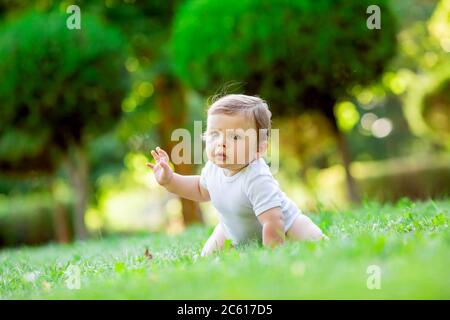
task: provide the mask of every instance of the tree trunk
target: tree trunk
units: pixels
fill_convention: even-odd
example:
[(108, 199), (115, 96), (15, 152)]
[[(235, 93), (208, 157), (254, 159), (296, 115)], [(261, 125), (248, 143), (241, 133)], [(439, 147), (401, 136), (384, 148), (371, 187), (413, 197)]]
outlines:
[(347, 190), (348, 190), (349, 200), (356, 203), (360, 201), (359, 194), (356, 187), (355, 182), (351, 173), (350, 168), (351, 160), (351, 156), (349, 150), (347, 141), (345, 136), (338, 128), (336, 131), (336, 135), (338, 147), (340, 151), (341, 156), (343, 164), (345, 170)]
[(50, 186), (50, 191), (55, 204), (53, 215), (53, 223), (54, 233), (56, 240), (60, 243), (69, 243), (71, 240), (70, 224), (69, 224), (67, 212), (63, 204), (58, 201), (57, 196), (55, 190), (55, 185), (53, 182)]
[(340, 153), (342, 162), (345, 172), (346, 179), (346, 183), (348, 194), (349, 200), (356, 203), (360, 201), (359, 193), (358, 191), (350, 169), (351, 161), (351, 156), (348, 145), (347, 140), (345, 136), (341, 131), (338, 126), (336, 117), (333, 110), (334, 102), (329, 108), (325, 108), (325, 113), (327, 117), (331, 122), (332, 127), (335, 134), (338, 149)]
[(75, 196), (74, 219), (74, 227), (75, 237), (80, 240), (86, 239), (88, 235), (85, 223), (85, 213), (87, 205), (88, 193), (88, 164), (85, 152), (80, 146), (73, 146), (66, 157), (66, 165), (67, 171)]
[(54, 227), (56, 239), (59, 243), (69, 243), (71, 240), (69, 223), (68, 222), (66, 209), (64, 207), (61, 203), (56, 202), (56, 206), (54, 210)]
[[(186, 126), (187, 108), (184, 91), (182, 87), (177, 80), (166, 74), (160, 74), (155, 82), (155, 93), (156, 105), (163, 119), (160, 123), (158, 128), (160, 136), (161, 148), (166, 149), (170, 156), (172, 148), (175, 146), (175, 142), (171, 140), (172, 131), (178, 128), (182, 128)], [(194, 223), (203, 223), (202, 215), (198, 203), (184, 198), (180, 198), (182, 206), (183, 219), (186, 226)], [(180, 174), (185, 175), (191, 175), (195, 174), (195, 168), (193, 164), (180, 164), (175, 166), (175, 171)]]
[[(184, 198), (180, 198), (182, 205), (183, 216), (184, 222), (187, 225), (200, 222), (200, 223), (204, 223), (203, 222), (202, 214), (198, 203)], [(185, 175), (192, 175), (195, 173), (193, 169), (193, 165), (185, 164), (180, 164), (175, 166), (175, 170), (180, 174)]]

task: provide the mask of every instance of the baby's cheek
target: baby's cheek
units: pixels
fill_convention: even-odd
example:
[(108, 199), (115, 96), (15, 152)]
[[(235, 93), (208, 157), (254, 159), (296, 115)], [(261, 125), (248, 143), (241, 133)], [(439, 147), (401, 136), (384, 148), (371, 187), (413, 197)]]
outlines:
[(245, 144), (245, 146), (243, 146), (243, 151), (245, 154), (247, 158), (251, 158), (256, 152), (256, 144), (252, 141), (247, 140)]
[(238, 144), (237, 144), (234, 149), (235, 153), (234, 156), (236, 163), (243, 164), (243, 163), (247, 163), (249, 160), (249, 149), (248, 144), (242, 143)]
[(206, 153), (209, 159), (212, 157), (214, 148), (213, 148), (212, 144), (208, 143), (207, 143), (205, 147), (206, 151)]

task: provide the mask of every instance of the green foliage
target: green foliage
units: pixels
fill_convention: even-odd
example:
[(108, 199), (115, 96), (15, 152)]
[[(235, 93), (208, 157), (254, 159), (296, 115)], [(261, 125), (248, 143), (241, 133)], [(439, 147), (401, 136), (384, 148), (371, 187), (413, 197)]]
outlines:
[(404, 111), (405, 115), (412, 130), (417, 136), (432, 141), (435, 145), (439, 145), (447, 149), (450, 149), (450, 114), (449, 110), (450, 96), (450, 63), (441, 64), (437, 71), (424, 73), (414, 78), (414, 82), (405, 98)]
[(394, 201), (404, 196), (410, 197), (414, 199), (424, 199), (433, 198), (441, 196), (450, 196), (450, 164), (448, 156), (434, 157), (416, 157), (414, 164), (404, 160), (391, 158), (390, 160), (377, 162), (365, 162), (364, 173), (355, 179), (362, 193), (370, 199), (383, 202), (390, 201)]
[(2, 116), (0, 120), (0, 160), (23, 165), (27, 157), (35, 158), (40, 155), (55, 158), (55, 152), (65, 151), (72, 144), (81, 144), (86, 137), (95, 135), (112, 128), (121, 114), (121, 102), (128, 89), (128, 76), (124, 67), (124, 51), (125, 41), (119, 32), (88, 14), (82, 16), (82, 30), (69, 30), (66, 26), (67, 15), (57, 12), (45, 13), (31, 12), (4, 26), (0, 34), (0, 103), (2, 107)]
[[(110, 237), (97, 241), (80, 242), (69, 245), (50, 245), (39, 248), (8, 249), (0, 252), (0, 297), (4, 299), (16, 298), (57, 299), (308, 299), (442, 299), (449, 298), (450, 286), (448, 275), (450, 234), (448, 230), (450, 200), (419, 202), (403, 199), (391, 205), (382, 205), (376, 202), (366, 202), (364, 206), (343, 212), (322, 211), (310, 216), (325, 231), (331, 240), (318, 243), (288, 243), (273, 250), (255, 244), (234, 248), (206, 258), (200, 258), (201, 245), (208, 236), (208, 228), (194, 227), (175, 237), (159, 234), (121, 238)], [(381, 272), (381, 290), (368, 290), (367, 285), (367, 268), (372, 265), (380, 266)], [(78, 267), (81, 273), (80, 290), (71, 290), (66, 286), (67, 272), (72, 265)]]
[(430, 128), (439, 134), (440, 133), (443, 138), (450, 139), (450, 77), (443, 81), (432, 91), (428, 93), (424, 96), (423, 105), (423, 109), (422, 113), (426, 122)]
[[(55, 211), (58, 207), (67, 213), (67, 221), (71, 221), (73, 213), (71, 209), (71, 203), (68, 201), (60, 201), (56, 203), (50, 194), (42, 192), (30, 192), (25, 195), (18, 195), (0, 196), (0, 247), (4, 247), (31, 244), (35, 245), (45, 243), (56, 239), (55, 228)], [(68, 232), (72, 232), (72, 226), (69, 222), (68, 228)]]
[[(201, 92), (210, 94), (230, 81), (244, 82), (243, 91), (250, 94), (258, 94), (270, 101), (277, 114), (287, 113), (306, 108), (331, 108), (337, 99), (343, 97), (350, 86), (357, 84), (368, 84), (380, 76), (385, 65), (395, 52), (396, 43), (395, 38), (396, 28), (395, 21), (386, 1), (341, 1), (327, 0), (313, 1), (299, 0), (295, 1), (245, 0), (225, 1), (200, 0), (189, 2), (182, 6), (175, 18), (172, 45), (176, 71), (183, 80)], [(372, 4), (376, 4), (381, 7), (382, 21), (381, 30), (369, 30), (366, 25), (366, 8)]]

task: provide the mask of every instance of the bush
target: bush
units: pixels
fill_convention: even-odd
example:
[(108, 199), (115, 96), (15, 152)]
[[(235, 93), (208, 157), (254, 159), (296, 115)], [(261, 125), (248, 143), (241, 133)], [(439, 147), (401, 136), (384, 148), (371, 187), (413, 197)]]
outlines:
[[(220, 1), (210, 0), (200, 0), (187, 2), (177, 14), (174, 24), (172, 45), (176, 71), (183, 80), (201, 92), (209, 94), (229, 81), (242, 81), (245, 85), (243, 89), (246, 93), (260, 95), (272, 103), (272, 108), (276, 110), (276, 114), (307, 108), (332, 108), (335, 100), (346, 94), (346, 89), (355, 84), (363, 85), (373, 81), (381, 74), (385, 65), (395, 52), (396, 42), (395, 37), (396, 31), (395, 20), (386, 1), (346, 1), (324, 0), (315, 1), (299, 0), (294, 1), (246, 0)], [(369, 30), (366, 25), (367, 7), (372, 4), (380, 5), (382, 16), (382, 30)]]
[(111, 128), (121, 115), (121, 103), (128, 90), (128, 78), (124, 66), (124, 52), (125, 42), (121, 34), (114, 29), (101, 23), (95, 18), (87, 14), (82, 15), (82, 30), (69, 30), (66, 26), (67, 15), (55, 12), (49, 13), (31, 12), (2, 27), (0, 34), (0, 102), (2, 108), (2, 116), (0, 120), (0, 162), (9, 164), (6, 169), (20, 169), (25, 165), (36, 168), (40, 163), (47, 163), (45, 169), (50, 169), (61, 151), (65, 152), (69, 145), (81, 143), (86, 136), (94, 135)]
[[(28, 244), (42, 244), (57, 239), (55, 232), (57, 228), (54, 224), (54, 216), (57, 204), (67, 213), (66, 219), (70, 222), (73, 214), (70, 203), (55, 203), (50, 194), (41, 193), (33, 193), (26, 195), (5, 196), (0, 198), (0, 247), (21, 245)], [(73, 225), (69, 222), (69, 238), (73, 237)]]

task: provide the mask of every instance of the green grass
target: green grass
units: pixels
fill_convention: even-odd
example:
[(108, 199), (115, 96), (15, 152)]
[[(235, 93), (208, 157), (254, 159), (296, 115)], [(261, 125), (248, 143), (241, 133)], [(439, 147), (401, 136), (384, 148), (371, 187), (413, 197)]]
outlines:
[[(0, 299), (238, 299), (417, 299), (450, 299), (450, 235), (448, 228), (450, 200), (414, 202), (405, 199), (391, 205), (382, 205), (370, 202), (358, 208), (343, 212), (323, 211), (311, 217), (328, 235), (331, 240), (318, 243), (288, 243), (271, 251), (255, 243), (235, 249), (231, 248), (217, 255), (199, 259), (198, 254), (211, 229), (204, 227), (192, 227), (182, 234), (175, 237), (159, 234), (86, 241), (67, 245), (49, 245), (42, 247), (25, 247), (0, 251)], [(372, 290), (367, 289), (367, 268), (371, 265), (378, 265), (381, 271), (381, 288)], [(68, 266), (77, 266), (81, 272), (81, 286), (79, 290), (69, 289), (66, 284)], [(147, 246), (153, 257), (149, 259), (144, 253)]]

